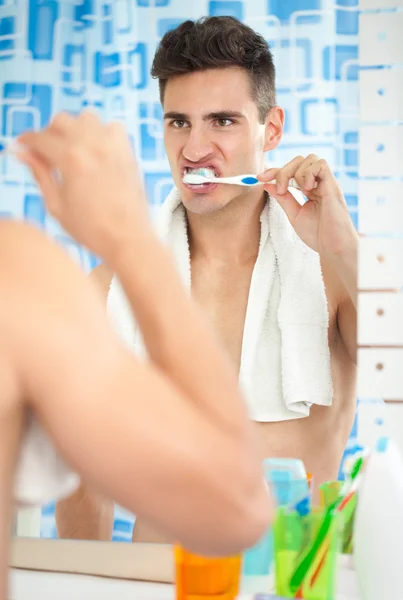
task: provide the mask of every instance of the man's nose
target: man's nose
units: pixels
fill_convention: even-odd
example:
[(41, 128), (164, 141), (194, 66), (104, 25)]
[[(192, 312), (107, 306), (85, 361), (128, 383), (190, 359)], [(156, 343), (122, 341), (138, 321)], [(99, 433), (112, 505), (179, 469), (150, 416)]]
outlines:
[(196, 163), (201, 161), (212, 153), (213, 149), (213, 145), (206, 131), (200, 128), (192, 128), (189, 134), (183, 149), (183, 156), (188, 160)]

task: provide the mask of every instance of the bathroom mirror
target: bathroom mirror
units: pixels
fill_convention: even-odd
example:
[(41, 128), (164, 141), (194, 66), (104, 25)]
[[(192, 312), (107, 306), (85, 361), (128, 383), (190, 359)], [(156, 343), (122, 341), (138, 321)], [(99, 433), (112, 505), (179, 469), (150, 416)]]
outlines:
[[(98, 110), (104, 119), (120, 119), (126, 124), (144, 172), (147, 191), (154, 216), (174, 184), (164, 148), (162, 109), (158, 99), (158, 84), (148, 75), (159, 38), (184, 20), (209, 15), (232, 15), (261, 33), (270, 44), (277, 71), (277, 103), (285, 109), (285, 124), (282, 142), (267, 157), (272, 166), (282, 166), (297, 155), (316, 154), (326, 160), (341, 184), (353, 223), (363, 235), (359, 267), (359, 359), (358, 390), (360, 439), (368, 439), (379, 407), (374, 409), (376, 398), (398, 401), (403, 395), (399, 369), (403, 334), (396, 325), (402, 308), (400, 294), (394, 293), (401, 288), (401, 240), (389, 237), (403, 232), (401, 211), (403, 134), (395, 123), (403, 120), (399, 98), (403, 89), (402, 69), (388, 67), (403, 61), (394, 40), (402, 29), (403, 12), (376, 14), (380, 0), (363, 0), (360, 6), (348, 0), (333, 5), (323, 0), (280, 3), (274, 0), (262, 4), (249, 1), (201, 2), (198, 7), (182, 0), (124, 0), (105, 5), (98, 0), (67, 2), (52, 0), (20, 0), (0, 6), (0, 93), (4, 111), (0, 115), (0, 144), (5, 144), (25, 127), (45, 123), (60, 110), (79, 111), (88, 106)], [(74, 518), (74, 507), (52, 501), (45, 507), (18, 512), (15, 520), (12, 565), (26, 568), (75, 572), (171, 582), (173, 574), (171, 548), (164, 537), (121, 507), (115, 506), (111, 513), (109, 500), (83, 494), (78, 503), (99, 502), (88, 512), (99, 517), (96, 523)], [(0, 216), (32, 219), (55, 238), (88, 273), (99, 261), (72, 241), (46, 213), (38, 192), (26, 175), (15, 175), (16, 165), (8, 158), (0, 158), (0, 193)], [(346, 446), (345, 457), (357, 445), (357, 418)], [(65, 536), (58, 533), (57, 519), (68, 521)], [(397, 10), (397, 0), (382, 0), (388, 4)], [(396, 403), (396, 420), (402, 411)]]

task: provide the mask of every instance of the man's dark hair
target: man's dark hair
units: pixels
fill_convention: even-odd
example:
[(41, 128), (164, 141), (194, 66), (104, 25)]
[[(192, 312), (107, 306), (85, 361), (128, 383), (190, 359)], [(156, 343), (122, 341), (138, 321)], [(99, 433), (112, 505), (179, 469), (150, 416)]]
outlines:
[(234, 67), (241, 67), (250, 75), (252, 95), (258, 107), (260, 122), (264, 122), (268, 112), (275, 104), (275, 69), (271, 52), (267, 43), (263, 37), (251, 28), (233, 17), (225, 16), (205, 17), (195, 21), (188, 20), (182, 23), (176, 28), (166, 33), (162, 39), (155, 55), (151, 70), (152, 77), (159, 79), (160, 98), (162, 105), (167, 82), (170, 78), (177, 75), (217, 68)]

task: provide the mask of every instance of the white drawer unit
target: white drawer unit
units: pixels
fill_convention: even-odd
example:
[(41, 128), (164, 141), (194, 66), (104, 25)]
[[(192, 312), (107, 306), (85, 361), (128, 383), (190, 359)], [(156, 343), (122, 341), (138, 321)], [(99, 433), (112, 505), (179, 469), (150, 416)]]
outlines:
[(381, 398), (385, 400), (403, 400), (403, 349), (395, 348), (388, 349), (372, 348), (358, 348), (358, 372), (357, 395), (360, 398)]
[[(360, 177), (394, 177), (399, 176), (403, 177), (403, 125), (395, 125), (375, 126), (369, 125), (360, 127), (359, 138), (360, 166)], [(403, 28), (402, 30), (402, 40), (403, 38)]]
[(364, 292), (359, 294), (358, 303), (358, 329), (357, 340), (359, 345), (372, 346), (403, 346), (403, 294), (391, 292)]
[(359, 9), (362, 10), (385, 9), (396, 8), (403, 7), (403, 0), (359, 0)]
[[(360, 16), (359, 31), (360, 59), (360, 65), (365, 66), (388, 65), (401, 63), (403, 59), (403, 12), (388, 12), (386, 13), (362, 13)], [(377, 8), (384, 8), (383, 4), (378, 0), (378, 4)]]
[(368, 235), (392, 235), (401, 234), (403, 238), (403, 182), (371, 180), (361, 180), (359, 183), (359, 217), (360, 233)]
[(358, 269), (358, 290), (394, 290), (399, 291), (403, 286), (403, 239), (379, 238), (361, 237), (359, 244)]
[(361, 70), (359, 78), (360, 104), (360, 118), (361, 122), (377, 122), (384, 120), (383, 115), (387, 121), (403, 121), (403, 102), (400, 100), (403, 96), (403, 68), (380, 69)]

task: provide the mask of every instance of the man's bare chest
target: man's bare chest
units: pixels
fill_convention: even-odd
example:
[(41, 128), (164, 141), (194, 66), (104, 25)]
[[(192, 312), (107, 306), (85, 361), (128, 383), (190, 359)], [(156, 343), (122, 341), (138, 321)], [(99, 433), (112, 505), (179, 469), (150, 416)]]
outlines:
[(203, 309), (213, 327), (227, 350), (238, 370), (240, 365), (243, 337), (253, 266), (247, 268), (208, 270), (192, 267), (192, 282), (191, 286), (192, 296)]

